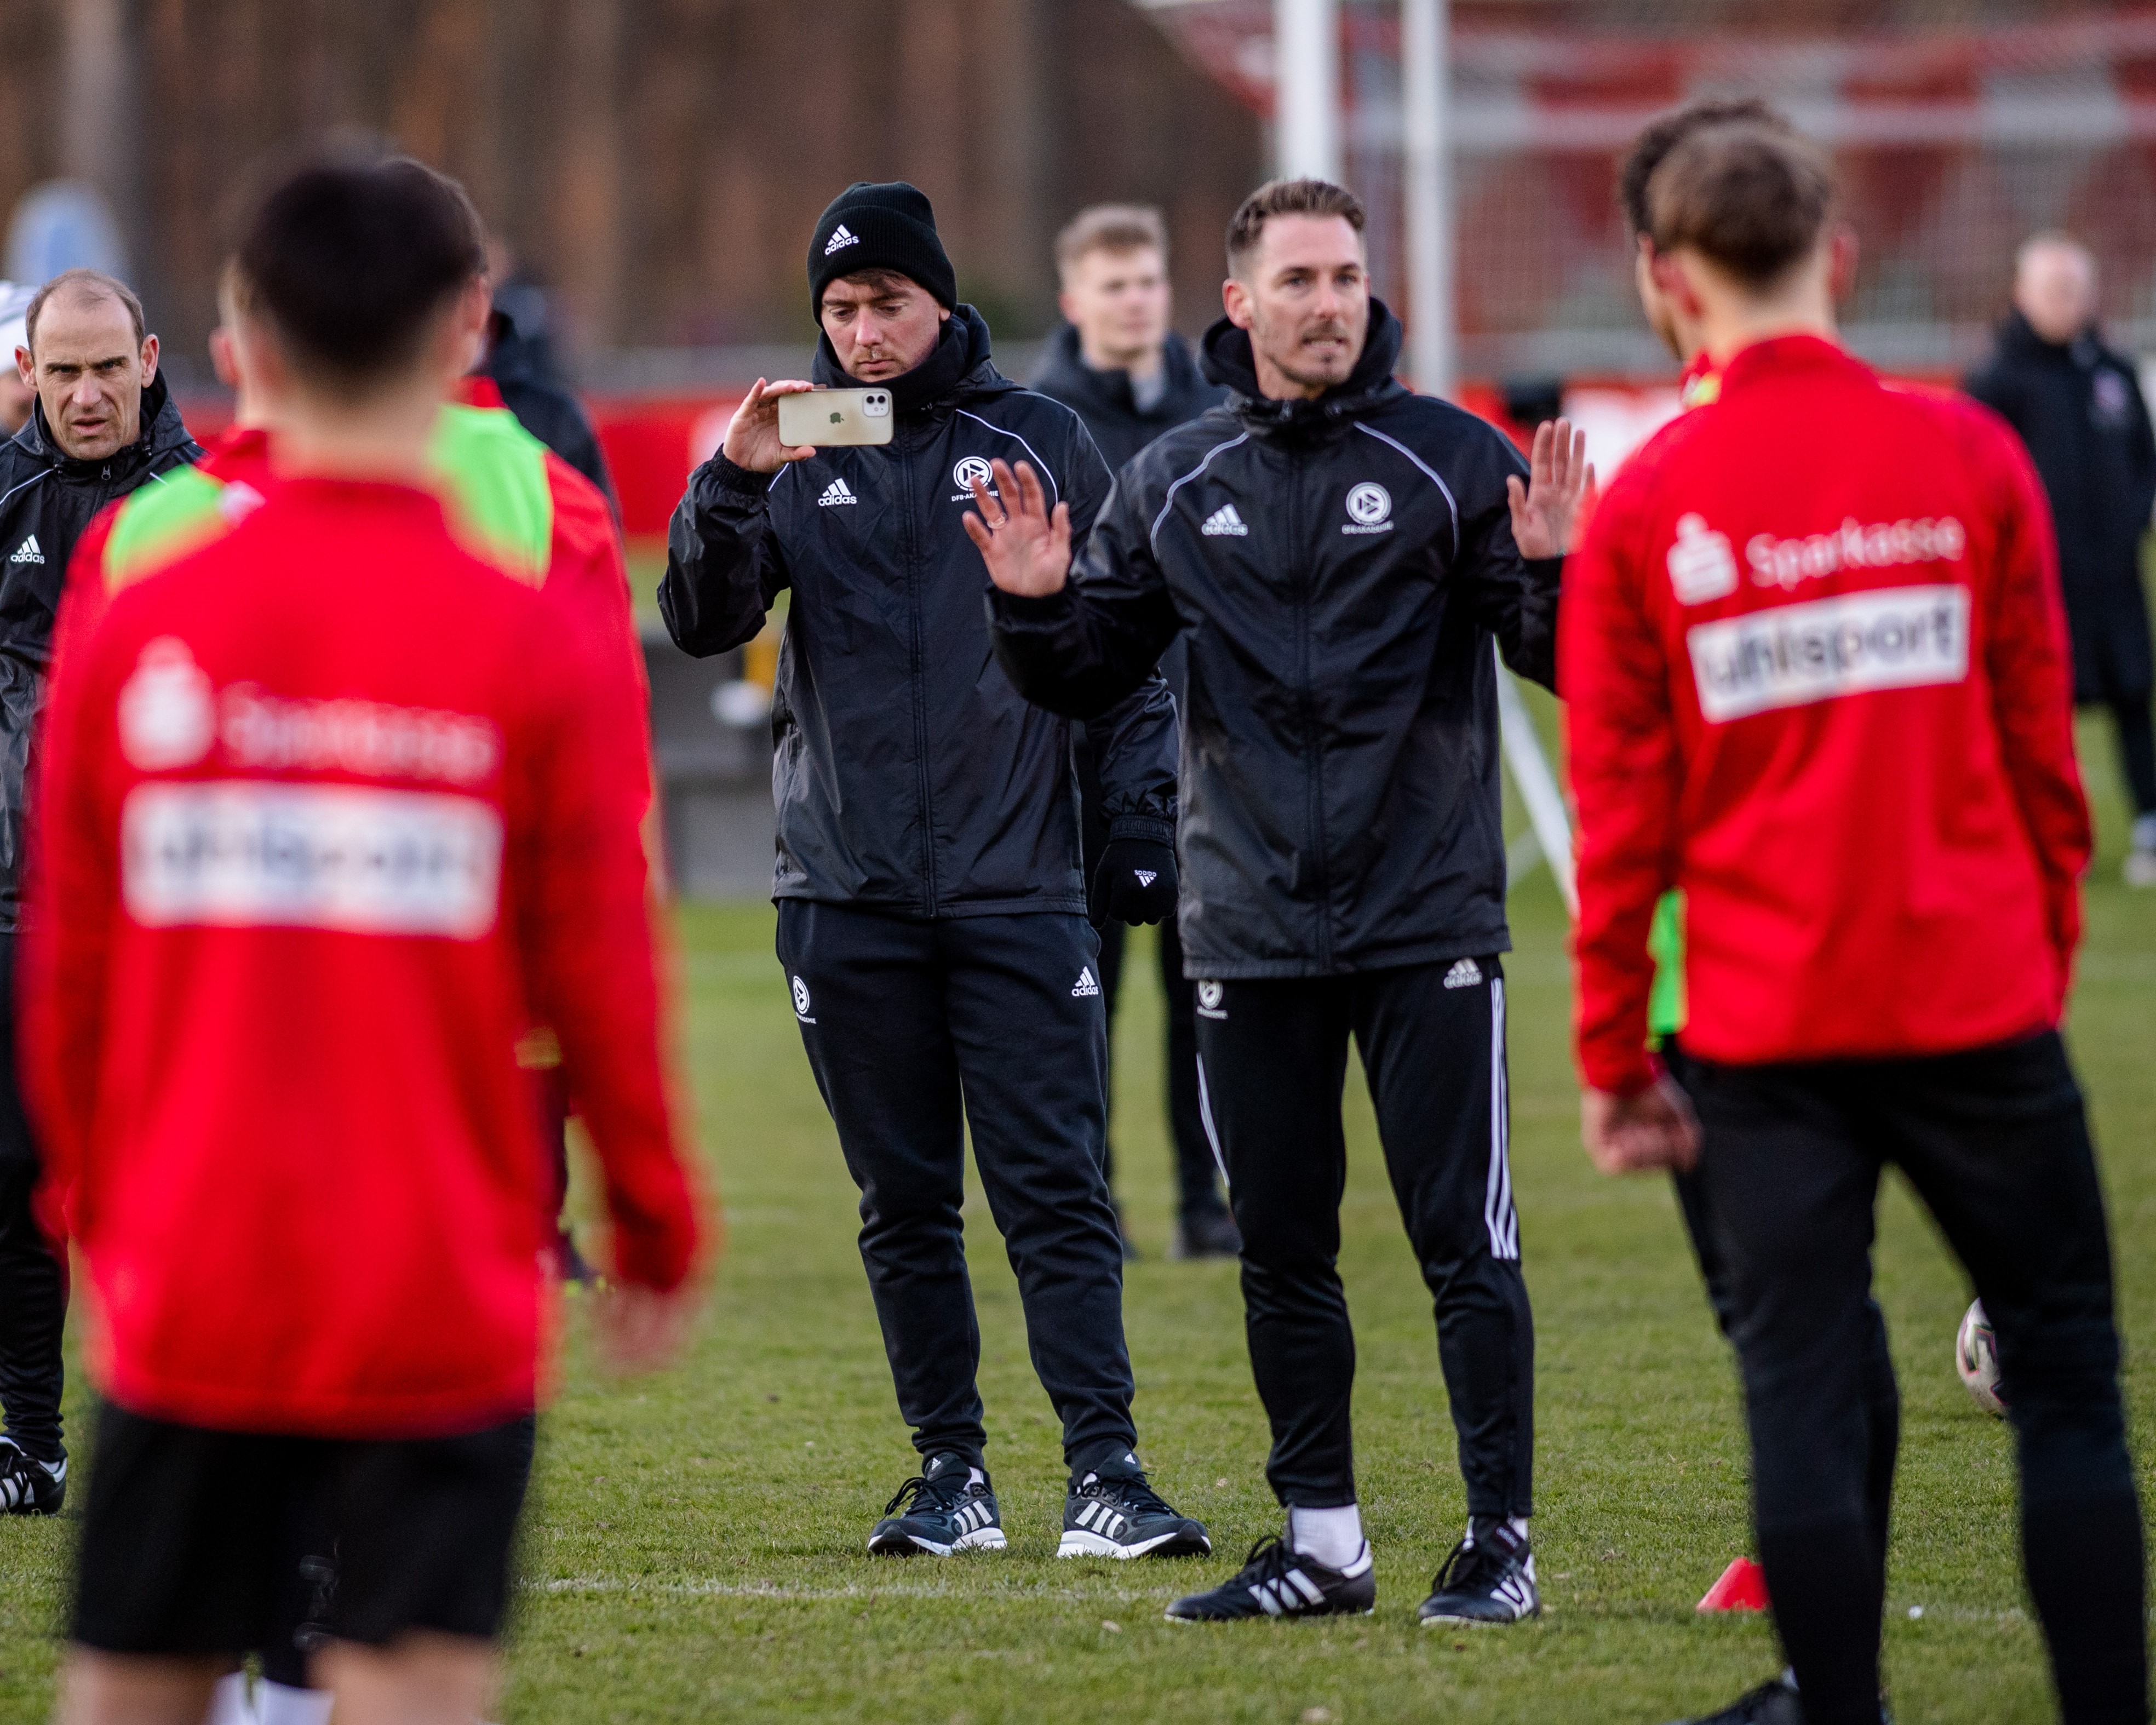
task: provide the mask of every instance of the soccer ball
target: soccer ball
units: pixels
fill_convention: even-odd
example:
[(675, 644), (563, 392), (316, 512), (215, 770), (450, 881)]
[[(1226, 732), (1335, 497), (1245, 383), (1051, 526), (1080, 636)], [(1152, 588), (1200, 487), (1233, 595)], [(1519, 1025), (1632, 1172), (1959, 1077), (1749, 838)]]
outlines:
[(1994, 1416), (2004, 1417), (2008, 1409), (1999, 1387), (2000, 1378), (1995, 1334), (1979, 1299), (1971, 1304), (1960, 1324), (1956, 1343), (1956, 1363), (1962, 1381), (1978, 1405)]

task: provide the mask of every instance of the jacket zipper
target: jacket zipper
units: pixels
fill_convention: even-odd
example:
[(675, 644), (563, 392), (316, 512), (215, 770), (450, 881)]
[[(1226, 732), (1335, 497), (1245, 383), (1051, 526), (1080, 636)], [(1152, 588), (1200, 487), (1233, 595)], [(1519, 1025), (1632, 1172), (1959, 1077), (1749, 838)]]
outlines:
[[(1302, 570), (1297, 603), (1297, 679), (1302, 711), (1309, 829), (1312, 839), (1317, 959), (1321, 968), (1330, 971), (1331, 939), (1327, 844), (1322, 802), (1322, 750), (1319, 744), (1312, 657), (1312, 614), (1314, 608), (1317, 554), (1312, 550)], [(1282, 488), (1287, 499), (1288, 544), (1303, 546), (1299, 519), (1300, 488), (1291, 484)]]
[(921, 597), (921, 571), (927, 559), (920, 524), (915, 518), (916, 487), (913, 481), (911, 439), (908, 437), (900, 459), (901, 495), (911, 554), (906, 562), (909, 616), (911, 683), (916, 741), (917, 775), (924, 861), (924, 910), (932, 920), (937, 915), (939, 903), (925, 688), (926, 676)]

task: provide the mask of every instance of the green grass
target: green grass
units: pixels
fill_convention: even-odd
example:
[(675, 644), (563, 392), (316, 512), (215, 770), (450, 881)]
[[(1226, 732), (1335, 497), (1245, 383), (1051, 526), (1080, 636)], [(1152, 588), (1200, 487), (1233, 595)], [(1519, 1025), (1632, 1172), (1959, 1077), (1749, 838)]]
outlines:
[[(1168, 1598), (1224, 1574), (1279, 1518), (1261, 1479), (1265, 1430), (1250, 1382), (1233, 1266), (1165, 1262), (1170, 1193), (1158, 1099), (1158, 999), (1142, 957), (1131, 963), (1119, 1034), (1118, 1142), (1125, 1194), (1147, 1257), (1128, 1272), (1127, 1307), (1145, 1456), (1172, 1499), (1210, 1522), (1219, 1555), (1209, 1563), (1117, 1566), (1053, 1559), (1062, 1479), (1055, 1426), (1029, 1367), (1014, 1284), (977, 1192), (968, 1208), (994, 1471), (1013, 1543), (1009, 1553), (898, 1564), (861, 1554), (866, 1527), (911, 1464), (853, 1242), (853, 1195), (798, 1045), (763, 906), (689, 906), (680, 918), (689, 987), (688, 1049), (732, 1239), (693, 1358), (678, 1373), (624, 1389), (599, 1378), (573, 1324), (565, 1391), (548, 1419), (501, 1717), (509, 1721), (826, 1719), (929, 1721), (1659, 1721), (1724, 1699), (1775, 1667), (1766, 1624), (1698, 1619), (1691, 1606), (1728, 1558), (1747, 1550), (1744, 1454), (1729, 1363), (1711, 1326), (1666, 1185), (1601, 1181), (1578, 1148), (1562, 912), (1543, 873), (1517, 891), (1512, 987), (1516, 1178), (1540, 1343), (1537, 1547), (1548, 1611), (1537, 1624), (1470, 1635), (1418, 1630), (1412, 1611), (1464, 1516), (1428, 1309), (1383, 1178), (1366, 1102), (1352, 1078), (1344, 1266), (1361, 1350), (1355, 1410), (1365, 1512), (1379, 1563), (1380, 1610), (1373, 1620), (1194, 1630), (1160, 1620)], [(2041, 1649), (2017, 1579), (2008, 1434), (1974, 1409), (1953, 1373), (1949, 1343), (1968, 1293), (1926, 1220), (1891, 1182), (1878, 1261), (1907, 1404), (1887, 1650), (1897, 1717), (1905, 1724), (2051, 1717)], [(2105, 1156), (2129, 1340), (2148, 1337), (2156, 1286), (2156, 899), (2116, 886), (2119, 829), (2107, 739), (2084, 736), (2109, 842), (2089, 889), (2090, 938), (2071, 1029)], [(32, 1720), (47, 1707), (69, 1523), (0, 1524), (0, 1720)], [(2156, 1377), (2130, 1377), (2135, 1430), (2148, 1454)]]

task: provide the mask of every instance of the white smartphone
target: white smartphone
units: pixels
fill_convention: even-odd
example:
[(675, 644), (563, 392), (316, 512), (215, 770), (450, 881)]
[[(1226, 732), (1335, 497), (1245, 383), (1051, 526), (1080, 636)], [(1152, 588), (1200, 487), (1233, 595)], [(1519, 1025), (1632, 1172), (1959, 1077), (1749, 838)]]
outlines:
[(894, 422), (891, 392), (875, 388), (822, 389), (788, 394), (777, 398), (779, 439), (788, 446), (886, 445), (892, 439)]

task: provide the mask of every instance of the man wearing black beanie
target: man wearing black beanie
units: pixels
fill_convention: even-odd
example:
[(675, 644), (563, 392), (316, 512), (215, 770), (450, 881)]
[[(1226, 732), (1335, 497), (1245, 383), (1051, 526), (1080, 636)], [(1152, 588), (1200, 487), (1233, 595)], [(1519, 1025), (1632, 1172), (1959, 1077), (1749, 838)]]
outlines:
[(1122, 1247), (1105, 1176), (1106, 1030), (1092, 918), (1152, 922), (1175, 910), (1176, 737), (1173, 703), (1158, 675), (1087, 721), (1098, 742), (1110, 837), (1088, 903), (1069, 724), (1025, 704), (993, 662), (981, 565), (962, 528), (973, 480), (1013, 455), (1032, 461), (1082, 541), (1109, 494), (1111, 475), (1075, 413), (996, 372), (985, 322), (957, 294), (928, 198), (911, 185), (855, 183), (818, 221), (807, 259), (812, 311), (821, 326), (815, 385), (889, 388), (896, 418), (888, 445), (815, 449), (779, 441), (777, 398), (816, 386), (759, 379), (675, 514), (660, 603), (674, 640), (691, 655), (718, 654), (753, 638), (780, 591), (793, 590), (773, 703), (779, 954), (808, 1055), (861, 1196), (860, 1243), (903, 1414), (922, 1462), (875, 1524), (868, 1549), (896, 1555), (1004, 1547), (976, 1381), (979, 1343), (961, 1234), (965, 1129), (1019, 1282), (1035, 1368), (1061, 1420), (1070, 1477), (1059, 1555), (1141, 1556), (1209, 1553), (1207, 1532), (1154, 1493), (1139, 1465), (1122, 1315)]

